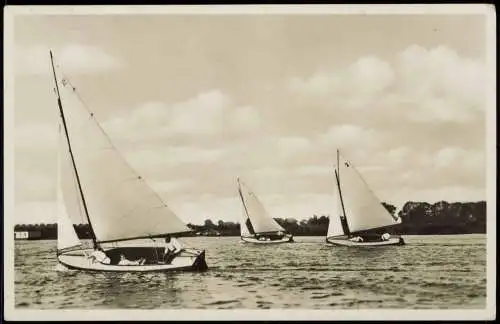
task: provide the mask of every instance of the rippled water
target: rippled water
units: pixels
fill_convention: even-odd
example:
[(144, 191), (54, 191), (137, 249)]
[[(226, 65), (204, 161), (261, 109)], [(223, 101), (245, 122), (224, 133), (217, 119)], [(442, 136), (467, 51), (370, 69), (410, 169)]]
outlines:
[(323, 237), (296, 237), (296, 243), (273, 246), (261, 246), (239, 243), (239, 237), (185, 238), (181, 240), (190, 246), (207, 249), (207, 262), (210, 268), (206, 273), (157, 273), (141, 274), (89, 273), (74, 271), (61, 272), (56, 270), (55, 241), (15, 241), (15, 307), (40, 309), (55, 308), (305, 308), (328, 309), (373, 308), (484, 308), (486, 300), (486, 235), (458, 235), (453, 236), (405, 236), (406, 246), (358, 249), (343, 247), (332, 247), (325, 245)]

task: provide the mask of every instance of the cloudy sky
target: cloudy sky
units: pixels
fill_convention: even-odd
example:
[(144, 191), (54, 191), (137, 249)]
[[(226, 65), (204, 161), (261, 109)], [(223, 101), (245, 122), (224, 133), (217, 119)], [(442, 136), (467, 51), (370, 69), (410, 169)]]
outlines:
[(52, 48), (57, 59), (123, 155), (184, 221), (198, 223), (207, 218), (238, 221), (242, 206), (237, 196), (236, 177), (240, 176), (256, 193), (274, 217), (308, 218), (313, 214), (330, 214), (334, 181), (332, 171), (337, 147), (357, 166), (380, 199), (400, 206), (407, 201), (475, 201), (486, 199), (485, 151), (486, 69), (486, 19), (479, 15), (320, 15), (227, 16), (151, 15), (83, 15), (79, 16), (17, 16), (14, 21), (15, 59), (15, 185), (16, 223), (54, 222), (58, 114), (49, 67), (48, 49)]

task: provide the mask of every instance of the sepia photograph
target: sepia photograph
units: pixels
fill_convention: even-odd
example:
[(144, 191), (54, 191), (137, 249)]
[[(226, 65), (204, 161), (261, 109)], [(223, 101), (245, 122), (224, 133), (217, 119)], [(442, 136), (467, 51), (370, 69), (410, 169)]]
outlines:
[(496, 29), (493, 5), (378, 5), (8, 6), (4, 8), (4, 309), (7, 320), (232, 319), (296, 320), (301, 319), (447, 319), (492, 320), (496, 318), (496, 93)]

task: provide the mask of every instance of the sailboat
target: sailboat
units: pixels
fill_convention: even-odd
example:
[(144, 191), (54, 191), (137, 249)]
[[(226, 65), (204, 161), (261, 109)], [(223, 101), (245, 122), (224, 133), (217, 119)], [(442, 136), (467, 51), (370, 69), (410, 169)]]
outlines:
[[(126, 161), (117, 151), (91, 111), (87, 109), (75, 88), (54, 63), (52, 51), (50, 51), (51, 62), (60, 117), (59, 130), (57, 210), (58, 224), (57, 258), (60, 265), (67, 269), (93, 271), (128, 272), (160, 272), (186, 270), (203, 271), (208, 269), (204, 250), (185, 248), (168, 263), (162, 262), (165, 246), (154, 239), (191, 231), (168, 207), (140, 176), (128, 165)], [(90, 229), (91, 243), (81, 241), (76, 233), (71, 216), (84, 218)], [(106, 262), (99, 262), (90, 256), (97, 250), (102, 250), (108, 258)], [(123, 257), (130, 261), (128, 265), (121, 265), (119, 261)]]
[(240, 235), (242, 242), (262, 244), (276, 244), (293, 242), (293, 236), (280, 226), (267, 212), (255, 194), (238, 177), (238, 190), (243, 206), (243, 211), (240, 223)]
[(340, 156), (339, 150), (337, 150), (337, 164), (335, 172), (336, 185), (335, 186), (335, 214), (329, 218), (329, 225), (326, 238), (326, 242), (329, 244), (345, 246), (374, 246), (403, 245), (405, 240), (401, 237), (391, 236), (387, 233), (374, 235), (373, 231), (396, 225), (401, 223), (401, 219), (396, 215), (391, 215), (385, 208), (380, 201), (371, 190), (368, 185), (352, 163)]

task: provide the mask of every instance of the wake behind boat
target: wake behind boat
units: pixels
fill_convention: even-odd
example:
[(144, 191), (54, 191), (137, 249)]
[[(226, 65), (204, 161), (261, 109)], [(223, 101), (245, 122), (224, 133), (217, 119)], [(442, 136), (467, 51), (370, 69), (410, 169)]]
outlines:
[[(59, 263), (69, 269), (120, 272), (138, 272), (186, 270), (203, 271), (208, 268), (205, 259), (205, 251), (196, 249), (183, 249), (174, 237), (171, 241), (169, 236), (191, 231), (167, 206), (149, 186), (126, 162), (117, 151), (91, 111), (83, 104), (75, 88), (66, 77), (58, 78), (64, 74), (57, 72), (51, 51), (51, 61), (60, 116), (58, 174), (58, 227), (57, 257)], [(86, 246), (79, 239), (75, 231), (70, 215), (74, 217), (79, 215), (88, 222), (92, 240), (91, 247)], [(146, 239), (151, 240), (152, 244), (144, 245), (137, 242)], [(164, 238), (165, 242), (158, 243), (155, 238)], [(172, 252), (165, 253), (165, 249), (173, 246)]]
[(333, 245), (348, 246), (374, 247), (392, 245), (405, 245), (404, 241), (402, 237), (391, 236), (387, 233), (374, 233), (377, 229), (381, 229), (401, 223), (401, 219), (390, 214), (371, 190), (352, 163), (344, 159), (340, 163), (341, 159), (338, 149), (337, 152), (337, 167), (335, 171), (336, 184), (335, 187), (335, 214), (330, 218), (328, 230), (326, 238), (326, 242)]
[(238, 178), (238, 189), (240, 197), (242, 201), (244, 211), (240, 223), (240, 232), (241, 240), (244, 242), (259, 244), (276, 244), (293, 242), (293, 236), (285, 231), (267, 212), (253, 192)]

